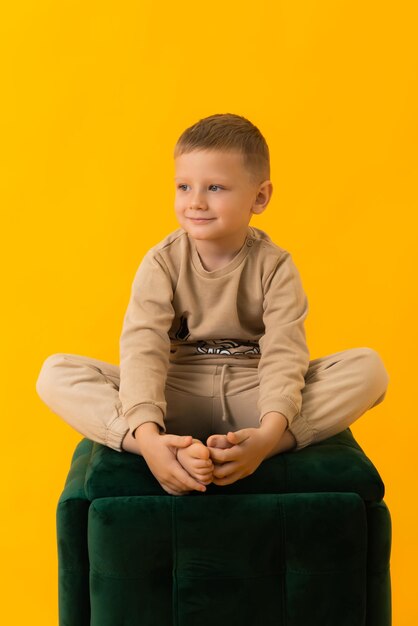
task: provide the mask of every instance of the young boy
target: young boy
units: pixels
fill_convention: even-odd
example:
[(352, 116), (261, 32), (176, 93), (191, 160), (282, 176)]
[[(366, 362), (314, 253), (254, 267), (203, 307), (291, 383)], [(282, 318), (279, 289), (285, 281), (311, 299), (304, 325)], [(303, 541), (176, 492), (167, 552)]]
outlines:
[(272, 195), (268, 146), (257, 127), (240, 115), (218, 114), (202, 119), (182, 133), (175, 147), (175, 211), (180, 226), (147, 252), (135, 275), (120, 340), (120, 367), (75, 354), (56, 354), (46, 358), (37, 381), (37, 392), (47, 405), (84, 436), (115, 449), (141, 454), (165, 491), (174, 495), (206, 490), (207, 484), (227, 485), (254, 472), (264, 459), (287, 450), (298, 450), (342, 431), (385, 397), (389, 378), (379, 354), (371, 348), (350, 349), (309, 361), (304, 325), (309, 306), (297, 269), (289, 252), (274, 243), (264, 231), (248, 225), (253, 215), (264, 212)]

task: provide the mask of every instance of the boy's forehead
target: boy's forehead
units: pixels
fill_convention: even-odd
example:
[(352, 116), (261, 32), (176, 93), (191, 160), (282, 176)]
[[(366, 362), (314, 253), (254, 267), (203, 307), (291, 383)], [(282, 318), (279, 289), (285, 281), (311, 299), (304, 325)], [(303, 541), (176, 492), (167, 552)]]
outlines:
[(176, 175), (175, 179), (189, 175), (214, 175), (226, 178), (232, 175), (242, 175), (244, 168), (243, 158), (241, 153), (236, 150), (232, 151), (216, 150), (194, 150), (194, 151), (182, 154), (175, 159), (175, 167)]

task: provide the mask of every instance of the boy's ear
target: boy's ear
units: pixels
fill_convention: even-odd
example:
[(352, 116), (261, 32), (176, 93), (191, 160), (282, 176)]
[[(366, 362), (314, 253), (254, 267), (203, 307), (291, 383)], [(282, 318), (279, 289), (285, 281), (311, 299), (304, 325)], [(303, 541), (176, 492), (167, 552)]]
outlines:
[(271, 180), (267, 180), (261, 183), (257, 191), (257, 195), (254, 203), (252, 207), (252, 212), (256, 214), (260, 214), (266, 209), (269, 202), (271, 198), (273, 190), (273, 186)]

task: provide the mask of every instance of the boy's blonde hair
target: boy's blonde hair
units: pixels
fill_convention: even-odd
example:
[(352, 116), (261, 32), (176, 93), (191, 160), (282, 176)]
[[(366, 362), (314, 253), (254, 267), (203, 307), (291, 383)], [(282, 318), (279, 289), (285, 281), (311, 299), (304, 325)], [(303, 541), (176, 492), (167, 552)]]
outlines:
[(224, 114), (215, 114), (200, 120), (185, 130), (178, 139), (174, 149), (174, 158), (186, 153), (201, 149), (209, 149), (231, 151), (239, 151), (243, 157), (243, 163), (249, 173), (253, 183), (257, 184), (270, 179), (270, 160), (268, 146), (263, 136), (257, 127), (244, 117), (234, 114), (228, 113)]

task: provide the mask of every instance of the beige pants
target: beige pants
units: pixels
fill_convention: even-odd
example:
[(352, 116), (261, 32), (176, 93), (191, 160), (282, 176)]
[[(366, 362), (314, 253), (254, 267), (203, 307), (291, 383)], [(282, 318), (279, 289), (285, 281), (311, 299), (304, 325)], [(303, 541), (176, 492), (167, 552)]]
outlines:
[[(205, 442), (209, 435), (225, 433), (243, 428), (260, 426), (257, 408), (258, 386), (257, 361), (249, 359), (246, 365), (232, 365), (196, 364), (191, 365), (170, 364), (167, 375), (165, 394), (167, 411), (164, 419), (167, 433), (193, 436)], [(371, 408), (382, 402), (386, 394), (389, 378), (381, 357), (374, 349), (364, 347), (345, 350), (310, 361), (303, 390), (301, 411), (294, 419), (289, 429), (296, 439), (296, 451), (341, 432)], [(37, 393), (49, 408), (85, 437), (119, 451), (124, 437), (130, 428), (123, 416), (119, 393), (120, 367), (96, 359), (74, 354), (58, 353), (50, 356), (44, 361), (36, 383)]]

